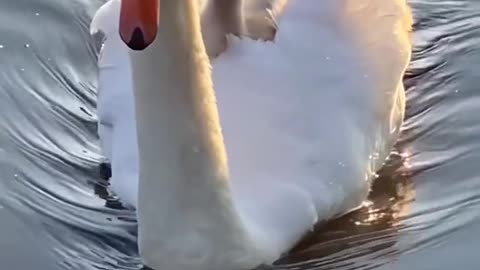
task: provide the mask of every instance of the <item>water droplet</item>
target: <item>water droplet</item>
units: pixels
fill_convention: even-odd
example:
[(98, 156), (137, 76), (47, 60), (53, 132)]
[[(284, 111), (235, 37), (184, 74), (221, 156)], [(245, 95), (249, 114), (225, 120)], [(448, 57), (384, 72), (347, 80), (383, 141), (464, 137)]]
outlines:
[(26, 43), (24, 46), (25, 48), (29, 48), (30, 46), (30, 44)]
[(37, 12), (36, 11), (35, 16), (39, 16), (41, 14)]
[(0, 49), (4, 48), (4, 46), (0, 44)]
[(327, 61), (331, 59), (328, 55), (325, 59), (327, 60)]
[(20, 68), (20, 69), (22, 72), (26, 70), (24, 68)]

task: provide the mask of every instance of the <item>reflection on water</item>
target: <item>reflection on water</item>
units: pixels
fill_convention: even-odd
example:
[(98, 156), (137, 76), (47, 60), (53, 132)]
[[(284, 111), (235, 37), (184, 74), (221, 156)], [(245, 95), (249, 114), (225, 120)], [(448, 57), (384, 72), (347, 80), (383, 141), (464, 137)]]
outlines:
[(321, 269), (338, 269), (342, 267), (359, 267), (363, 264), (371, 266), (384, 263), (388, 260), (379, 260), (373, 264), (369, 263), (380, 257), (388, 258), (398, 253), (396, 246), (399, 235), (404, 225), (401, 221), (409, 215), (411, 210), (411, 205), (415, 198), (415, 192), (412, 178), (405, 170), (405, 164), (408, 164), (408, 157), (394, 152), (389, 159), (385, 167), (379, 172), (379, 176), (374, 182), (370, 196), (361, 209), (325, 224), (321, 224), (308, 236), (292, 250), (290, 254), (276, 263), (283, 266), (294, 266), (302, 265), (301, 269), (311, 269), (321, 267)]
[[(70, 269), (87, 270), (140, 268), (135, 235), (136, 226), (133, 211), (107, 208), (104, 201), (94, 191), (99, 178), (97, 168), (101, 160), (96, 133), (96, 57), (99, 45), (89, 37), (88, 24), (100, 2), (84, 0), (0, 1), (0, 269)], [(475, 0), (411, 0), (415, 16), (414, 55), (405, 81), (407, 86), (407, 114), (402, 136), (397, 146), (399, 154), (394, 154), (375, 182), (370, 199), (362, 208), (348, 215), (319, 226), (290, 253), (276, 263), (277, 268), (298, 269), (435, 269), (445, 270), (457, 267), (477, 270), (480, 228), (479, 212), (480, 198), (480, 177), (477, 170), (480, 159), (480, 99), (478, 67), (480, 60), (480, 2)]]

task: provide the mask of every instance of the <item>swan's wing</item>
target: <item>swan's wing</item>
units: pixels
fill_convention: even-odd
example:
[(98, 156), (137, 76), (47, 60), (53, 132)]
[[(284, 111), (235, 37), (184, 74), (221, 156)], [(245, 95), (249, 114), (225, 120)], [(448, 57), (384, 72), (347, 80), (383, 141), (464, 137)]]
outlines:
[(277, 21), (284, 11), (288, 0), (247, 0), (243, 2), (241, 18), (243, 26), (243, 30), (238, 32), (238, 27), (232, 27), (232, 20), (237, 14), (231, 14), (239, 11), (231, 7), (240, 3), (239, 1), (225, 0), (204, 0), (207, 4), (203, 3), (202, 14), (202, 26), (204, 41), (206, 45), (208, 55), (212, 58), (216, 58), (227, 50), (229, 46), (227, 36), (230, 32), (226, 29), (231, 29), (233, 34), (248, 38), (272, 41), (275, 37), (278, 28)]
[[(227, 50), (229, 46), (227, 36), (231, 34), (244, 37), (249, 36), (255, 39), (262, 38), (262, 36), (252, 35), (249, 30), (250, 26), (258, 28), (273, 30), (270, 26), (273, 26), (273, 20), (269, 20), (270, 16), (267, 10), (270, 5), (260, 0), (261, 4), (250, 4), (241, 0), (206, 0), (202, 9), (202, 28), (203, 38), (207, 49), (207, 53), (211, 59), (216, 58)], [(262, 18), (254, 21), (248, 18), (258, 18)]]
[(288, 2), (288, 0), (246, 0), (244, 3), (244, 10), (245, 22), (249, 37), (256, 39), (269, 40), (273, 40), (278, 29), (278, 25), (277, 22), (278, 20), (284, 12)]
[[(398, 96), (399, 98), (395, 100), (387, 100), (393, 103), (387, 103), (392, 109), (390, 117), (390, 129), (396, 129), (396, 122), (403, 120), (403, 108), (405, 101), (403, 95), (391, 95), (396, 91), (404, 91), (402, 82), (404, 73), (408, 65), (410, 59), (412, 46), (411, 41), (411, 36), (413, 21), (412, 13), (408, 5), (405, 0), (384, 1), (380, 0), (370, 0), (366, 1), (346, 0), (344, 4), (346, 24), (352, 33), (357, 33), (353, 37), (362, 49), (364, 54), (369, 60), (371, 69), (377, 78), (376, 83), (378, 88), (382, 91), (391, 96)], [(365, 14), (374, 14), (374, 16), (365, 16)]]

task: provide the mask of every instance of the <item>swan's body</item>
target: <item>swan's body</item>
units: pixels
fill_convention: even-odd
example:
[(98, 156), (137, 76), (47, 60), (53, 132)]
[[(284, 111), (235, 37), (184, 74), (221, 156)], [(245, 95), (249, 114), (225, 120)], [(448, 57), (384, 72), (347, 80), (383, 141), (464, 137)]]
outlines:
[[(368, 194), (371, 179), (389, 154), (398, 134), (404, 111), (404, 94), (402, 78), (410, 56), (410, 41), (408, 35), (408, 9), (404, 0), (342, 0), (291, 0), (279, 22), (279, 29), (274, 44), (233, 38), (226, 52), (213, 61), (213, 91), (208, 61), (201, 38), (196, 5), (190, 0), (162, 0), (160, 27), (156, 41), (143, 52), (131, 52), (134, 94), (128, 93), (128, 75), (120, 76), (127, 81), (113, 88), (121, 68), (128, 74), (128, 60), (108, 56), (106, 44), (102, 62), (115, 61), (116, 69), (102, 69), (100, 76), (99, 118), (107, 118), (102, 110), (112, 110), (112, 130), (100, 133), (104, 142), (108, 140), (104, 152), (111, 157), (114, 188), (122, 199), (138, 207), (140, 252), (146, 264), (156, 269), (185, 270), (238, 270), (252, 268), (262, 263), (270, 263), (286, 252), (316, 223), (345, 213), (359, 206)], [(138, 130), (138, 154), (136, 150), (135, 122)], [(138, 171), (140, 180), (138, 202), (136, 195)], [(133, 98), (136, 104), (126, 108)], [(216, 97), (220, 119), (217, 114)]]

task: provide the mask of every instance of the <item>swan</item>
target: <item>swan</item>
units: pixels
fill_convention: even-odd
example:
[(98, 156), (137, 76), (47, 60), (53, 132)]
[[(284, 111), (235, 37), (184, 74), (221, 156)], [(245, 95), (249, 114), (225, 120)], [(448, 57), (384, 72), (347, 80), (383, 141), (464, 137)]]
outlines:
[[(128, 52), (131, 62), (134, 108), (133, 121), (113, 133), (113, 137), (135, 124), (138, 138), (138, 200), (137, 204), (139, 252), (145, 265), (153, 269), (190, 270), (234, 270), (251, 269), (263, 264), (270, 264), (290, 249), (317, 223), (342, 215), (359, 207), (368, 194), (371, 181), (389, 154), (398, 136), (404, 115), (405, 96), (402, 78), (410, 59), (411, 43), (409, 35), (411, 20), (409, 8), (404, 0), (385, 1), (381, 0), (290, 0), (278, 21), (278, 29), (273, 43), (230, 37), (228, 48), (216, 58), (209, 61), (201, 32), (198, 1), (163, 0), (159, 1), (122, 0), (120, 36), (133, 50)], [(160, 16), (151, 21), (131, 11), (158, 11)], [(121, 133), (111, 149), (113, 156), (125, 146)], [(114, 178), (121, 173), (112, 165)], [(136, 177), (132, 174), (131, 182), (135, 183)]]

